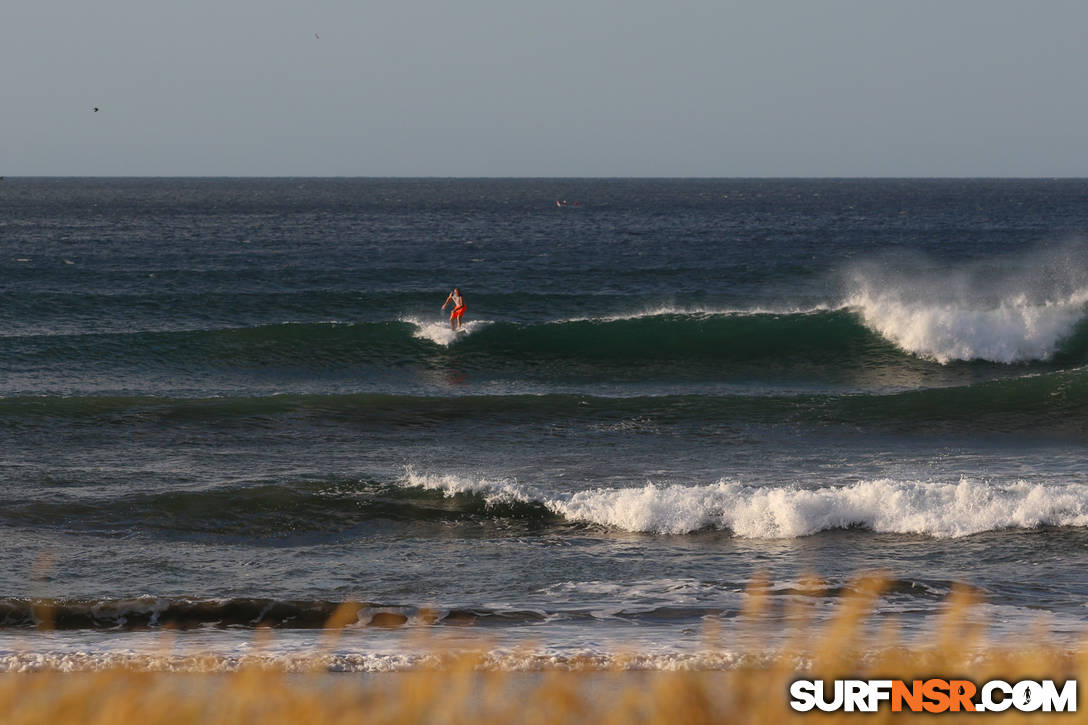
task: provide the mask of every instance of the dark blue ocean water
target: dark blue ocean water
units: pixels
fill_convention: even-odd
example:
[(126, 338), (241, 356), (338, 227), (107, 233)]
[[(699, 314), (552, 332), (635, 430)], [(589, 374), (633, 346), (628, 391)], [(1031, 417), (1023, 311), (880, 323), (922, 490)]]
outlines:
[[(0, 654), (7, 667), (25, 666), (28, 653), (89, 666), (148, 643), (167, 623), (184, 628), (190, 643), (232, 657), (248, 650), (257, 623), (273, 625), (286, 657), (311, 645), (322, 622), (345, 600), (366, 603), (339, 653), (345, 669), (410, 666), (408, 640), (421, 631), (496, 650), (531, 640), (543, 662), (634, 648), (659, 667), (695, 656), (705, 624), (734, 622), (752, 575), (765, 573), (774, 610), (802, 600), (829, 611), (860, 571), (884, 571), (892, 583), (876, 609), (921, 637), (956, 583), (975, 587), (994, 631), (1015, 631), (1045, 613), (1057, 635), (1073, 637), (1086, 622), (1088, 549), (1088, 180), (734, 180), (10, 179), (0, 181), (0, 555)], [(455, 285), (468, 302), (464, 332), (452, 332), (440, 307)], [(38, 633), (34, 599), (53, 601), (52, 633)]]

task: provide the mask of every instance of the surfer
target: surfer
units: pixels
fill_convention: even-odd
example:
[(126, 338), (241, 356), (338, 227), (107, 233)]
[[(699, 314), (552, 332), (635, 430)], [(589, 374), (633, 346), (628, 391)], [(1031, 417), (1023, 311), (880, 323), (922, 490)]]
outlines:
[(454, 288), (443, 305), (441, 310), (445, 311), (447, 305), (449, 305), (452, 301), (453, 307), (450, 317), (450, 325), (452, 330), (460, 330), (461, 328), (463, 314), (466, 310), (466, 306), (463, 298), (458, 288)]

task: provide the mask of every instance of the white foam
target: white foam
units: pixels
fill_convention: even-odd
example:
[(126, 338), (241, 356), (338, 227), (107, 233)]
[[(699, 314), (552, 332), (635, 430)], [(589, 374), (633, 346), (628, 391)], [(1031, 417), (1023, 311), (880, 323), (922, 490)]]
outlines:
[(972, 303), (966, 300), (947, 300), (923, 298), (894, 289), (884, 291), (868, 289), (857, 292), (848, 299), (848, 304), (858, 310), (865, 325), (907, 352), (943, 363), (955, 360), (984, 360), (1007, 363), (1049, 359), (1085, 314), (1088, 292), (1087, 288), (1059, 298), (1036, 301), (1021, 293), (1013, 294), (993, 304)]
[(483, 651), (475, 648), (436, 653), (419, 652), (401, 653), (347, 653), (325, 654), (303, 652), (284, 654), (245, 655), (209, 652), (196, 655), (157, 655), (81, 652), (0, 654), (0, 673), (19, 673), (49, 671), (66, 672), (111, 671), (119, 669), (147, 672), (218, 673), (254, 670), (312, 674), (319, 671), (380, 673), (407, 672), (459, 665), (459, 657), (476, 655), (476, 671), (531, 672), (555, 670), (600, 671), (685, 671), (728, 670), (759, 657), (768, 662), (774, 661), (774, 653), (741, 653), (725, 650), (703, 650), (691, 652), (633, 653), (617, 647), (617, 651), (594, 649), (560, 651), (544, 648), (532, 649), (522, 647), (514, 649), (495, 649)]
[(722, 317), (734, 317), (784, 315), (802, 315), (833, 311), (844, 309), (847, 305), (828, 305), (820, 304), (806, 307), (793, 306), (732, 308), (726, 307), (687, 306), (663, 305), (624, 313), (587, 317), (578, 317), (555, 320), (552, 324), (559, 324), (571, 322), (613, 322), (667, 316), (677, 316), (699, 318)]
[(467, 322), (462, 325), (462, 331), (458, 332), (451, 329), (447, 321), (423, 321), (413, 317), (406, 317), (399, 320), (413, 325), (416, 329), (413, 333), (414, 338), (426, 339), (436, 344), (447, 347), (462, 338), (477, 332), (492, 322), (484, 320), (476, 320)]
[(425, 474), (417, 473), (412, 465), (405, 468), (406, 477), (404, 485), (443, 492), (447, 497), (459, 494), (472, 494), (482, 496), (488, 504), (526, 503), (545, 500), (544, 494), (535, 488), (523, 485), (512, 479), (501, 479), (466, 477), (450, 474)]
[(635, 532), (677, 535), (708, 529), (726, 530), (739, 537), (776, 539), (806, 536), (825, 530), (858, 526), (882, 533), (918, 534), (936, 537), (956, 537), (1009, 528), (1029, 529), (1044, 525), (1088, 527), (1088, 485), (1015, 482), (1001, 484), (963, 477), (957, 482), (903, 481), (884, 479), (860, 481), (852, 485), (814, 488), (771, 486), (759, 487), (723, 480), (704, 486), (647, 484), (640, 487), (595, 489), (548, 495), (516, 481), (425, 475), (410, 471), (404, 485), (419, 486), (452, 494), (469, 493), (481, 495), (489, 502), (536, 501), (566, 519)]
[(1088, 312), (1088, 243), (1071, 243), (1057, 246), (1039, 246), (1014, 254), (994, 256), (953, 266), (920, 256), (901, 255), (870, 262), (859, 262), (846, 271), (844, 302), (859, 314), (864, 324), (908, 353), (945, 363), (957, 360), (986, 360), (1003, 364), (1050, 359)]

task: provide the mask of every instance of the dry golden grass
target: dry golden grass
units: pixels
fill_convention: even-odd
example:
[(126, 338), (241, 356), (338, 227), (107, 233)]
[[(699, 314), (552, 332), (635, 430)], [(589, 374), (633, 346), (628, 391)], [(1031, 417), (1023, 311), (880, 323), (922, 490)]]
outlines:
[[(883, 583), (877, 578), (860, 579), (830, 621), (816, 628), (811, 613), (803, 604), (787, 613), (789, 636), (775, 658), (720, 672), (549, 671), (522, 673), (482, 670), (477, 656), (447, 657), (442, 668), (386, 675), (313, 673), (295, 674), (253, 667), (226, 674), (185, 674), (124, 670), (75, 673), (45, 672), (0, 675), (0, 721), (7, 725), (77, 723), (101, 725), (279, 723), (658, 723), (762, 723), (863, 721), (869, 724), (915, 720), (957, 722), (975, 713), (916, 714), (891, 712), (886, 706), (878, 713), (793, 713), (789, 708), (789, 685), (801, 671), (806, 678), (925, 679), (933, 676), (973, 680), (1070, 679), (1088, 677), (1088, 647), (1073, 651), (1049, 643), (1042, 632), (1035, 633), (1029, 644), (987, 644), (969, 615), (975, 602), (967, 591), (955, 592), (948, 601), (936, 637), (925, 646), (902, 644), (894, 627), (886, 626), (874, 636), (866, 622)], [(739, 636), (758, 640), (767, 609), (761, 580), (755, 580)], [(1031, 721), (1055, 717), (1064, 722), (1084, 721), (1083, 715), (1023, 714), (1013, 711), (980, 716), (998, 722)], [(335, 643), (336, 629), (354, 618), (349, 604), (330, 623), (324, 646)], [(709, 631), (708, 642), (720, 635)]]

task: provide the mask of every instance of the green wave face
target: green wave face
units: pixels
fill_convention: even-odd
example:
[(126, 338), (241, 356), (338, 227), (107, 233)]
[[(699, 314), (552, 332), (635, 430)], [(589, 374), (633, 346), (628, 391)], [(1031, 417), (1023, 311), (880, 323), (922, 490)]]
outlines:
[[(444, 321), (408, 319), (357, 323), (289, 323), (243, 328), (157, 332), (9, 336), (0, 340), (0, 353), (8, 370), (0, 395), (61, 394), (84, 396), (92, 393), (177, 397), (191, 390), (237, 397), (275, 393), (357, 393), (385, 391), (397, 394), (564, 393), (591, 389), (595, 394), (658, 395), (688, 391), (712, 395), (736, 391), (754, 396), (799, 391), (879, 393), (968, 386), (982, 382), (1056, 372), (1088, 364), (1088, 318), (1077, 318), (1059, 338), (1052, 324), (1045, 342), (1024, 338), (1018, 325), (997, 324), (994, 330), (961, 335), (941, 351), (942, 358), (959, 349), (967, 359), (940, 359), (922, 353), (949, 333), (938, 324), (915, 350), (876, 331), (862, 308), (845, 308), (792, 312), (663, 312), (627, 317), (538, 322), (471, 320), (462, 332), (453, 332)], [(971, 351), (992, 350), (997, 360), (968, 357)], [(621, 387), (600, 390), (600, 383)]]
[[(395, 321), (368, 323), (289, 323), (254, 327), (170, 332), (147, 332), (8, 337), (1, 340), (10, 357), (66, 358), (82, 355), (94, 358), (123, 353), (139, 358), (184, 361), (198, 358), (238, 364), (260, 361), (319, 364), (363, 359), (375, 364), (394, 364), (406, 358), (447, 350), (477, 360), (583, 359), (618, 364), (643, 361), (700, 359), (736, 364), (761, 362), (847, 364), (885, 363), (908, 358), (927, 359), (872, 330), (855, 310), (845, 309), (792, 313), (665, 313), (631, 317), (523, 323), (478, 321), (468, 325), (465, 332), (455, 335), (443, 322)], [(1019, 362), (1054, 360), (1069, 364), (1088, 362), (1088, 320), (1079, 319), (1049, 355)], [(987, 361), (985, 357), (963, 359)]]

